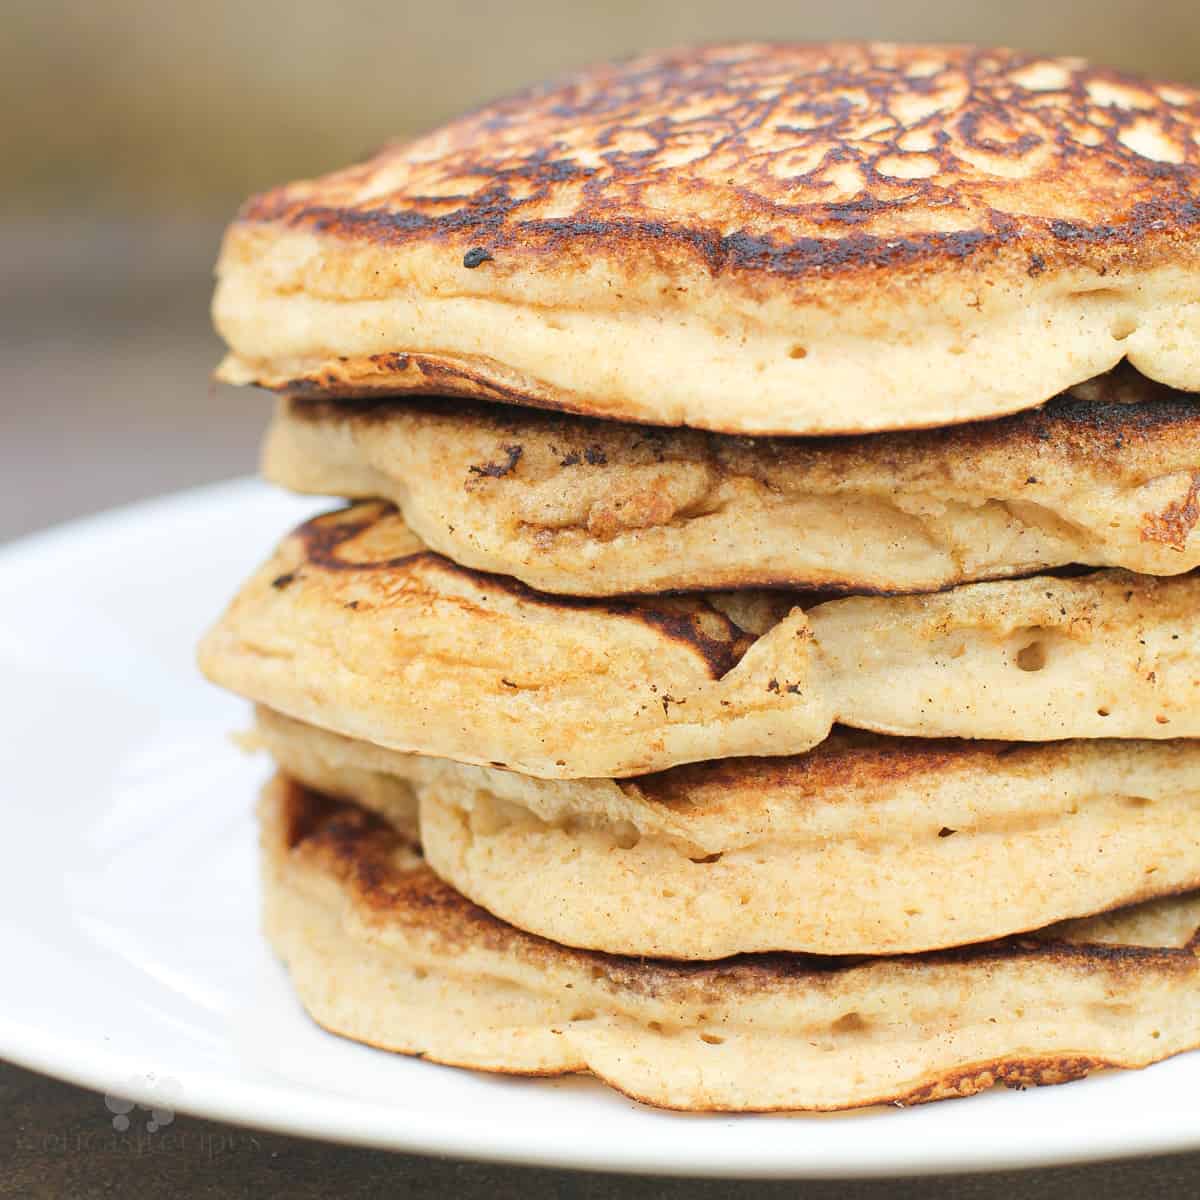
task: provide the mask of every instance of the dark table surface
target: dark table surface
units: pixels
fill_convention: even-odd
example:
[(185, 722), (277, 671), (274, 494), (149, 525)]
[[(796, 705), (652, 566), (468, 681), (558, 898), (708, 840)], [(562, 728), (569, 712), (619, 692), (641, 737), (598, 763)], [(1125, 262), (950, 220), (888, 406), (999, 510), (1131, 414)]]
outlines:
[[(208, 277), (218, 231), (188, 226), (133, 230), (109, 226), (0, 228), (7, 286), (0, 298), (0, 477), (4, 482), (0, 540), (128, 500), (251, 471), (269, 403), (261, 394), (211, 386), (207, 378), (220, 350), (207, 325)], [(371, 1196), (538, 1197), (706, 1198), (730, 1195), (895, 1198), (947, 1194), (982, 1200), (1018, 1197), (1092, 1200), (1200, 1195), (1200, 1154), (948, 1179), (791, 1183), (745, 1183), (652, 1179), (462, 1163), (329, 1145), (222, 1125), (182, 1115), (156, 1134), (117, 1133), (102, 1096), (0, 1062), (0, 1197), (243, 1197)]]

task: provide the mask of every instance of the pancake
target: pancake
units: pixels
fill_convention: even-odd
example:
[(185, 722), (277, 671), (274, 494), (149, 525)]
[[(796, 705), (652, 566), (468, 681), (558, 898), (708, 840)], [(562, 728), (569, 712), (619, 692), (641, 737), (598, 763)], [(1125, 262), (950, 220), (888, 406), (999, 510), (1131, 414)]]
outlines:
[(316, 518), (292, 534), (253, 576), (200, 647), (201, 667), (216, 684), (307, 723), (390, 748), (564, 778), (632, 776), (691, 761), (804, 752), (825, 738), (834, 722), (894, 734), (1044, 741), (1075, 737), (1172, 738), (1200, 736), (1200, 574), (1164, 580), (1109, 570), (1082, 577), (977, 583), (926, 596), (850, 597), (820, 603), (813, 594), (774, 592), (707, 593), (616, 601), (548, 596), (510, 579), (465, 569), (427, 550), (390, 505), (366, 502)]
[(263, 454), (265, 474), (277, 484), (302, 492), (393, 501), (427, 545), (464, 566), (512, 575), (540, 591), (586, 596), (772, 585), (864, 591), (928, 591), (978, 579), (1015, 577), (1071, 563), (1120, 567), (1152, 575), (1175, 575), (1200, 566), (1200, 403), (1129, 372), (1097, 381), (1088, 398), (1064, 396), (1042, 409), (947, 430), (838, 439), (750, 439), (552, 415), (515, 407), (436, 399), (336, 401), (290, 398), (281, 402)]
[(409, 831), (419, 805), (420, 839), (431, 869), (465, 896), (514, 926), (568, 945), (620, 954), (710, 960), (744, 952), (782, 950), (831, 955), (916, 952), (974, 943), (1200, 886), (1200, 741), (1073, 741), (1043, 745), (902, 739), (840, 730), (807, 755), (774, 759), (736, 759), (677, 768), (632, 780), (552, 781), (391, 751), (323, 731), (261, 709), (257, 734), (286, 775), (317, 791), (352, 801)]
[(885, 1102), (909, 1103), (972, 1094), (998, 1083), (1014, 1086), (1064, 1082), (1102, 1067), (1139, 1067), (1200, 1044), (1200, 963), (1196, 951), (1200, 898), (1192, 894), (969, 949), (885, 959), (749, 956), (717, 963), (675, 964), (563, 948), (498, 921), (439, 881), (410, 842), (366, 810), (332, 801), (279, 779), (268, 788), (261, 805), (266, 932), (309, 1014), (326, 1029), (362, 1042), (448, 1064), (510, 1074), (549, 1075), (588, 1071), (640, 1101), (671, 1108), (710, 1111), (840, 1109)]
[(531, 404), (629, 421), (754, 434), (848, 433), (952, 424), (1026, 409), (1127, 359), (1148, 376), (1184, 390), (1200, 390), (1200, 94), (1194, 88), (1140, 80), (1073, 60), (962, 46), (740, 44), (668, 51), (586, 71), (496, 102), (413, 141), (390, 145), (362, 164), (251, 198), (227, 233), (220, 256), (214, 318), (230, 348), (221, 379), (341, 395), (419, 391)]

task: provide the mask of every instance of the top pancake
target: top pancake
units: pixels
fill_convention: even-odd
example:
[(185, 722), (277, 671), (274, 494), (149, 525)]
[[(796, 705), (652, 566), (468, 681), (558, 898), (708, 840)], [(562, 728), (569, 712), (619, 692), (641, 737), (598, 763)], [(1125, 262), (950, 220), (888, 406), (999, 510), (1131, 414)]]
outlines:
[(367, 162), (316, 180), (284, 186), (249, 201), (226, 235), (214, 316), (232, 351), (221, 371), (226, 380), (347, 395), (420, 390), (529, 403), (611, 418), (748, 433), (827, 433), (937, 426), (1029, 408), (1127, 358), (1146, 375), (1184, 390), (1200, 391), (1200, 92), (1136, 80), (1071, 59), (1039, 59), (1010, 51), (938, 46), (741, 44), (673, 51), (597, 68), (490, 105), (413, 142), (389, 146)]

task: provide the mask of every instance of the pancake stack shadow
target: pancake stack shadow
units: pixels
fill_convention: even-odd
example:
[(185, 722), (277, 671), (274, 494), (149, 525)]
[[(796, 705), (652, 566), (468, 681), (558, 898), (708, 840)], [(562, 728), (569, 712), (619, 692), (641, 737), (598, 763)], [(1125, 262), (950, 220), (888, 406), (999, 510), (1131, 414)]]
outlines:
[(280, 770), (260, 801), (266, 932), (312, 1018), (336, 1034), (442, 1063), (513, 1074), (591, 1073), (645, 1103), (688, 1110), (826, 1110), (969, 1095), (994, 1085), (1068, 1082), (1101, 1067), (1141, 1067), (1200, 1044), (1200, 402), (1200, 94), (1068, 61), (962, 47), (735, 45), (656, 54), (529, 91), (340, 173), (254, 197), (225, 236), (214, 313), (230, 349), (221, 377), (279, 393), (263, 469), (280, 486), (348, 502), (287, 535), (200, 646), (203, 671), (256, 705), (257, 736)]

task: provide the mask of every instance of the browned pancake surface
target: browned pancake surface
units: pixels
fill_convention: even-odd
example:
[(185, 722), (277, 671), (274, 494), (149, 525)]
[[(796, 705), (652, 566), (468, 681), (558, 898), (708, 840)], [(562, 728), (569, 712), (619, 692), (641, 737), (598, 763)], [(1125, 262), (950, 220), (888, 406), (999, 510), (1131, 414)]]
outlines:
[(1067, 261), (1119, 263), (1165, 249), (1171, 238), (1200, 225), (1200, 201), (1192, 190), (1200, 170), (1200, 105), (1189, 87), (1152, 85), (1118, 72), (1003, 50), (875, 44), (775, 45), (747, 44), (668, 52), (592, 69), (487, 106), (415, 142), (390, 146), (369, 161), (317, 181), (278, 188), (247, 202), (242, 222), (280, 222), (385, 246), (441, 241), (463, 252), (465, 269), (502, 270), (516, 258), (583, 259), (592, 250), (635, 266), (667, 256), (707, 270), (785, 279), (798, 289), (832, 276), (874, 283), (878, 267), (912, 266), (931, 269), (978, 254), (1017, 247), (1032, 276)]
[(1194, 278), (1200, 267), (1200, 99), (1193, 88), (1143, 81), (1080, 62), (965, 46), (740, 44), (667, 51), (589, 70), (494, 103), (409, 143), (389, 145), (368, 161), (321, 178), (279, 187), (247, 202), (224, 243), (215, 315), (233, 351), (223, 370), (228, 380), (345, 395), (406, 391), (449, 392), (637, 421), (751, 433), (829, 433), (932, 426), (1028, 408), (1128, 357), (1156, 379), (1199, 391)]

